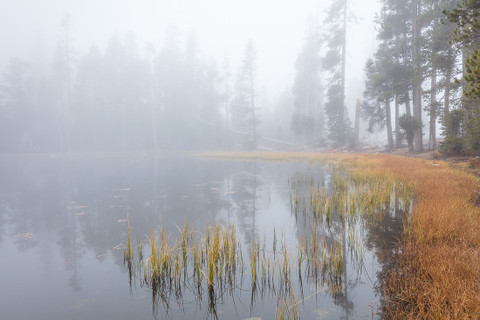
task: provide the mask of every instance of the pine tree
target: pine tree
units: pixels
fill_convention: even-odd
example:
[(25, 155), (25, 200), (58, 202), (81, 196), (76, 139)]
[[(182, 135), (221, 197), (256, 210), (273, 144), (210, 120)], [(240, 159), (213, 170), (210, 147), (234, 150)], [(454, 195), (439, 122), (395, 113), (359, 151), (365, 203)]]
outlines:
[(347, 0), (334, 0), (329, 8), (325, 22), (327, 50), (322, 62), (323, 68), (330, 73), (329, 85), (327, 88), (327, 100), (325, 104), (325, 110), (328, 120), (329, 137), (336, 146), (345, 146), (351, 133), (351, 128), (347, 110), (345, 103), (345, 86), (346, 64), (347, 11), (348, 9)]
[(55, 97), (58, 114), (59, 136), (62, 138), (61, 145), (62, 150), (71, 150), (71, 131), (73, 123), (73, 118), (71, 100), (71, 96), (74, 74), (74, 69), (75, 51), (73, 47), (72, 28), (71, 16), (69, 14), (65, 14), (62, 19), (61, 24), (61, 33), (58, 39), (54, 59), (52, 64), (54, 77), (53, 82), (56, 89), (56, 97)]
[(258, 109), (256, 97), (256, 74), (257, 70), (256, 61), (256, 51), (252, 39), (246, 44), (244, 59), (237, 75), (234, 91), (234, 96), (232, 102), (232, 119), (238, 128), (246, 132), (245, 146), (250, 149), (254, 149), (257, 147), (258, 131), (259, 118), (258, 115)]
[(319, 52), (320, 48), (320, 41), (317, 30), (318, 29), (317, 22), (311, 17), (307, 23), (307, 33), (304, 45), (301, 52), (299, 54), (295, 65), (296, 73), (295, 79), (292, 90), (294, 98), (294, 111), (291, 122), (291, 129), (296, 134), (303, 137), (305, 143), (312, 144), (323, 139), (323, 115), (321, 95), (322, 91), (320, 75), (321, 69), (321, 64)]
[(400, 128), (399, 120), (400, 114), (400, 106), (405, 104), (405, 114), (411, 115), (411, 96), (413, 76), (413, 68), (411, 35), (412, 29), (410, 4), (408, 1), (390, 0), (384, 1), (381, 15), (377, 16), (376, 22), (379, 27), (379, 33), (377, 38), (383, 45), (383, 55), (388, 55), (391, 59), (391, 72), (390, 76), (394, 93), (394, 98), (395, 110), (394, 114), (395, 132), (395, 146), (400, 148), (403, 137)]
[(373, 131), (375, 127), (382, 129), (386, 126), (387, 132), (388, 149), (393, 150), (394, 146), (392, 126), (391, 103), (394, 94), (392, 76), (391, 78), (393, 64), (388, 55), (381, 55), (379, 54), (386, 53), (381, 50), (376, 54), (376, 61), (369, 60), (365, 68), (367, 77), (365, 94), (364, 92), (365, 101), (362, 105), (362, 109), (364, 118), (369, 119), (369, 131)]
[(413, 51), (412, 55), (413, 59), (413, 77), (412, 86), (413, 108), (413, 117), (417, 122), (422, 123), (422, 125), (414, 130), (414, 152), (423, 152), (424, 149), (423, 144), (423, 128), (422, 116), (423, 112), (422, 101), (422, 86), (424, 78), (424, 74), (422, 56), (422, 27), (423, 29), (421, 18), (423, 6), (422, 0), (412, 0), (411, 4), (412, 6), (412, 14), (411, 18), (412, 24), (412, 41)]
[[(464, 141), (465, 150), (477, 154), (480, 152), (480, 90), (479, 79), (478, 75), (480, 71), (480, 2), (477, 0), (464, 0), (454, 9), (444, 11), (450, 21), (456, 24), (456, 28), (453, 33), (452, 42), (459, 45), (463, 54), (463, 98), (462, 107), (465, 120), (463, 123), (465, 136)], [(447, 133), (446, 141), (448, 137), (448, 130)]]
[(29, 99), (30, 81), (30, 67), (28, 63), (19, 58), (14, 57), (10, 59), (5, 71), (0, 77), (0, 109), (1, 113), (0, 124), (0, 135), (1, 133), (0, 147), (4, 150), (15, 151), (13, 152), (23, 151), (25, 142), (30, 139), (29, 132), (31, 128), (28, 127), (30, 117), (32, 117), (32, 105)]

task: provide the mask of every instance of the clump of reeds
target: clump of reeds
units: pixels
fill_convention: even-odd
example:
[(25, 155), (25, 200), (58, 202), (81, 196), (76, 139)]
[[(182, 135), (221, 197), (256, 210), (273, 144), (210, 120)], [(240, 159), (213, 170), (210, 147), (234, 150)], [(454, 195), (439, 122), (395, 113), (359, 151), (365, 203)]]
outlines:
[(130, 221), (127, 217), (127, 242), (125, 246), (124, 247), (124, 263), (126, 266), (128, 271), (129, 277), (130, 290), (132, 290), (132, 285), (133, 277), (134, 269), (133, 271), (134, 266), (133, 264), (134, 254), (131, 243), (131, 234)]
[[(261, 240), (257, 237), (252, 241), (249, 250), (249, 269), (242, 268), (237, 270), (237, 265), (243, 265), (240, 245), (237, 238), (235, 226), (207, 225), (204, 235), (197, 236), (185, 220), (183, 227), (179, 228), (179, 237), (173, 238), (161, 227), (150, 232), (145, 245), (141, 242), (138, 247), (139, 263), (137, 267), (134, 266), (134, 256), (129, 224), (124, 256), (129, 265), (129, 276), (138, 278), (141, 284), (152, 288), (152, 300), (167, 302), (171, 295), (180, 302), (183, 290), (191, 290), (200, 299), (205, 290), (209, 298), (209, 310), (214, 314), (217, 297), (229, 292), (233, 294), (236, 289), (244, 290), (242, 283), (237, 282), (237, 271), (242, 276), (247, 271), (250, 275), (250, 281), (253, 304), (255, 292), (269, 290), (287, 298), (278, 299), (277, 312), (278, 318), (284, 317), (297, 319), (299, 314), (292, 282), (292, 269), (296, 268), (301, 280), (303, 272), (307, 278), (314, 272), (318, 274), (312, 280), (316, 282), (320, 274), (336, 281), (341, 281), (342, 267), (342, 247), (326, 245), (325, 240), (321, 241), (314, 235), (307, 244), (301, 243), (297, 248), (297, 264), (295, 264), (283, 233), (280, 236), (279, 249), (272, 245), (272, 250), (268, 252), (265, 237)], [(274, 243), (278, 242), (276, 230), (274, 228)]]

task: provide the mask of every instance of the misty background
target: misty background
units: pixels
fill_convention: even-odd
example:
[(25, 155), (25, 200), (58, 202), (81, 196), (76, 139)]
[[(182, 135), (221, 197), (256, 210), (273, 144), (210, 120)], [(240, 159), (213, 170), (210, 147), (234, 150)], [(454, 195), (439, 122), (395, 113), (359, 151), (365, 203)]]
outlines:
[[(252, 146), (245, 137), (249, 135), (247, 127), (254, 127), (254, 138), (268, 137), (254, 146), (302, 145), (308, 139), (291, 131), (294, 100), (292, 90), (298, 70), (296, 64), (313, 27), (320, 41), (330, 32), (324, 22), (327, 8), (331, 5), (331, 1), (187, 1), (106, 1), (12, 1), (0, 0), (0, 58), (2, 122), (1, 127), (1, 152), (71, 151), (127, 151), (169, 148), (189, 148), (196, 149)], [(379, 1), (350, 0), (348, 10), (346, 80), (346, 106), (353, 120), (356, 101), (363, 94), (365, 61), (376, 51), (376, 33), (374, 19), (380, 8)], [(240, 106), (238, 91), (248, 54), (249, 44), (252, 48), (255, 107), (257, 114), (252, 119), (235, 113), (235, 99)]]

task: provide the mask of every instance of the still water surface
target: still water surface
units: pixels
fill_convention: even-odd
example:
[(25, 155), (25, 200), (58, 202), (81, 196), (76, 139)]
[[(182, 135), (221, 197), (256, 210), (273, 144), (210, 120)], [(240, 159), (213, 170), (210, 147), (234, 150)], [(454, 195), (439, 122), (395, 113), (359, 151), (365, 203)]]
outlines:
[[(1, 319), (202, 319), (215, 317), (208, 309), (208, 298), (199, 300), (185, 290), (181, 299), (152, 304), (152, 291), (136, 282), (130, 287), (122, 249), (127, 236), (127, 216), (130, 220), (133, 242), (144, 240), (151, 230), (161, 224), (175, 238), (186, 217), (195, 230), (204, 231), (206, 223), (236, 224), (238, 240), (246, 251), (254, 237), (272, 242), (274, 228), (291, 248), (295, 248), (311, 227), (309, 221), (292, 213), (290, 178), (300, 175), (329, 176), (322, 166), (305, 163), (235, 162), (197, 159), (184, 156), (155, 157), (139, 156), (135, 157), (56, 157), (0, 158), (1, 183), (0, 188), (0, 305)], [(298, 307), (301, 319), (375, 319), (380, 317), (381, 299), (378, 276), (387, 266), (393, 243), (402, 229), (402, 212), (391, 207), (379, 222), (362, 227), (363, 260), (360, 266), (346, 257), (341, 290), (336, 292), (312, 279), (304, 281)], [(243, 319), (255, 317), (274, 320), (277, 297), (266, 289), (252, 297), (248, 286), (220, 299), (216, 307), (216, 316), (221, 319)], [(293, 287), (299, 291), (298, 283)]]

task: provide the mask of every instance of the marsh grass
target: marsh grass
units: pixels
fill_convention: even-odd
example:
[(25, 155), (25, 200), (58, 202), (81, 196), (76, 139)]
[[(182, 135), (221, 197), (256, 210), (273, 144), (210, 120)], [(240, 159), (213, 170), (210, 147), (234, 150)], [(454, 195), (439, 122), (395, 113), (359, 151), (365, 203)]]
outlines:
[[(178, 236), (174, 237), (166, 232), (162, 227), (152, 231), (146, 239), (146, 245), (142, 241), (138, 246), (138, 255), (143, 257), (135, 267), (135, 252), (125, 249), (124, 256), (128, 269), (130, 279), (138, 279), (141, 286), (149, 287), (152, 291), (152, 300), (155, 306), (160, 302), (167, 311), (173, 301), (181, 301), (184, 291), (188, 290), (201, 301), (203, 295), (208, 296), (209, 313), (215, 314), (217, 301), (227, 295), (234, 296), (236, 290), (246, 290), (243, 281), (239, 281), (246, 274), (250, 275), (249, 285), (252, 293), (251, 303), (254, 304), (256, 292), (273, 292), (277, 297), (277, 318), (298, 319), (300, 314), (297, 304), (294, 281), (292, 270), (296, 270), (298, 274), (298, 284), (303, 285), (303, 278), (315, 282), (320, 281), (333, 293), (337, 293), (341, 286), (343, 269), (343, 250), (342, 243), (337, 241), (330, 245), (325, 238), (321, 240), (312, 235), (310, 239), (301, 242), (294, 250), (288, 246), (284, 233), (280, 234), (279, 249), (268, 251), (267, 239), (260, 240), (256, 238), (251, 242), (249, 250), (249, 268), (243, 266), (240, 244), (236, 235), (235, 225), (223, 226), (217, 223), (206, 227), (205, 234), (198, 237), (185, 221), (184, 227), (178, 229)], [(127, 236), (126, 248), (133, 248), (130, 236)]]
[[(409, 194), (407, 198), (415, 199), (412, 212), (404, 224), (404, 234), (396, 250), (397, 254), (389, 272), (383, 276), (384, 310), (382, 317), (396, 319), (476, 319), (480, 313), (480, 231), (480, 210), (477, 204), (478, 195), (474, 191), (480, 189), (478, 179), (468, 173), (467, 165), (453, 165), (437, 160), (433, 161), (385, 155), (331, 154), (259, 152), (259, 153), (227, 153), (205, 154), (201, 156), (215, 158), (278, 161), (307, 161), (324, 165), (330, 162), (336, 162), (351, 170), (350, 178), (359, 183), (381, 181), (385, 177), (390, 177), (401, 183), (394, 186), (400, 193)], [(384, 204), (388, 199), (387, 194), (377, 197), (372, 194), (384, 190), (380, 183), (377, 189), (357, 191), (364, 194), (360, 200), (356, 195), (353, 202), (362, 216), (375, 216), (374, 204), (380, 198)], [(302, 207), (300, 203), (291, 206), (297, 208)], [(295, 199), (300, 199), (296, 194)]]
[[(182, 296), (187, 291), (195, 296), (197, 303), (201, 303), (203, 295), (208, 297), (208, 311), (216, 316), (217, 303), (226, 297), (235, 298), (236, 292), (250, 289), (252, 306), (257, 294), (274, 293), (277, 303), (275, 314), (276, 319), (300, 319), (298, 295), (303, 298), (303, 282), (309, 282), (320, 292), (328, 291), (333, 295), (339, 294), (346, 286), (345, 272), (347, 263), (361, 271), (365, 251), (362, 233), (366, 223), (378, 220), (392, 208), (392, 198), (400, 199), (400, 207), (407, 212), (415, 192), (411, 185), (389, 171), (377, 171), (377, 164), (362, 166), (359, 161), (332, 158), (316, 159), (326, 168), (323, 174), (298, 174), (288, 179), (291, 210), (299, 228), (309, 228), (294, 247), (289, 247), (284, 233), (273, 228), (273, 243), (267, 243), (266, 238), (255, 237), (248, 248), (248, 264), (244, 264), (243, 251), (237, 236), (235, 225), (208, 224), (202, 234), (192, 228), (186, 219), (176, 235), (166, 232), (162, 226), (152, 230), (146, 240), (139, 243), (136, 252), (132, 244), (130, 219), (124, 253), (125, 262), (129, 273), (130, 285), (137, 278), (141, 286), (151, 288), (154, 311), (160, 303), (166, 311), (174, 301), (182, 309)], [(406, 231), (410, 232), (409, 224), (405, 224)], [(274, 160), (268, 154), (268, 160)], [(292, 274), (298, 274), (296, 280)]]

